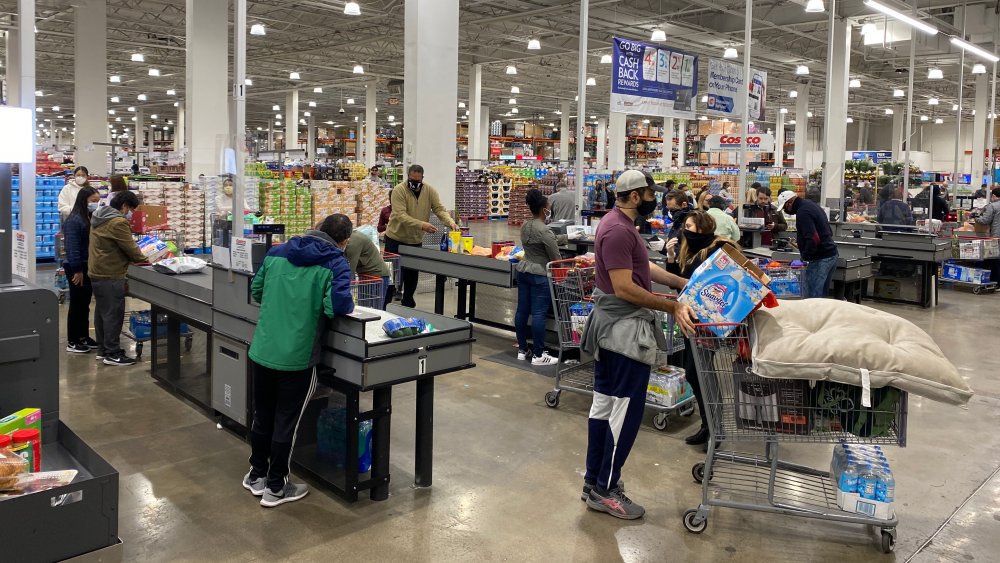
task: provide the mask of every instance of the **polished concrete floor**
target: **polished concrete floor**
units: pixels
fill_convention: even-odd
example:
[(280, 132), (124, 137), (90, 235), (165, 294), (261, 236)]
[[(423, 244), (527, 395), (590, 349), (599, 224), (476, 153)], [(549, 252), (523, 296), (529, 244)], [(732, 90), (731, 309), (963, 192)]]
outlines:
[[(436, 388), (434, 485), (426, 489), (413, 488), (413, 385), (404, 385), (394, 391), (391, 497), (385, 502), (360, 501), (350, 506), (316, 488), (305, 500), (273, 509), (262, 509), (239, 482), (247, 467), (248, 445), (151, 380), (148, 359), (131, 369), (100, 366), (88, 355), (61, 358), (61, 406), (63, 419), (121, 472), (120, 531), (128, 561), (760, 561), (1000, 561), (1000, 353), (1000, 295), (974, 295), (942, 290), (938, 309), (927, 311), (898, 306), (879, 305), (916, 323), (932, 335), (977, 392), (967, 409), (911, 398), (908, 448), (886, 448), (896, 476), (899, 524), (896, 554), (883, 556), (876, 547), (877, 536), (867, 528), (744, 511), (713, 508), (707, 530), (699, 536), (684, 531), (680, 515), (700, 502), (701, 488), (691, 478), (691, 468), (704, 454), (681, 441), (699, 424), (697, 418), (671, 418), (667, 432), (657, 432), (646, 422), (623, 473), (631, 497), (648, 509), (645, 519), (627, 523), (588, 510), (579, 499), (586, 445), (587, 397), (565, 394), (558, 410), (546, 407), (542, 398), (553, 382), (544, 376), (481, 361), (475, 369), (439, 377)], [(805, 444), (781, 450), (790, 460), (821, 467), (829, 465), (830, 446)], [(477, 328), (474, 356), (487, 356), (512, 345), (511, 334)], [(423, 294), (418, 305), (429, 310), (431, 295)]]

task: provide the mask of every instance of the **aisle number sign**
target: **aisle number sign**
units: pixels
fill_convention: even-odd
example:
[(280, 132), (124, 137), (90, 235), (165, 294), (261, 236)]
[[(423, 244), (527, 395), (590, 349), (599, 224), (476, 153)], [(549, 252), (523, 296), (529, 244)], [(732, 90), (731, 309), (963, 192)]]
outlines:
[(764, 120), (766, 108), (767, 72), (751, 69), (751, 79), (745, 99), (743, 90), (744, 86), (743, 65), (718, 59), (709, 59), (709, 71), (707, 85), (707, 93), (708, 99), (706, 113), (732, 118), (739, 118), (743, 116), (744, 98), (749, 105), (749, 120)]
[[(717, 134), (711, 134), (706, 137), (705, 146), (705, 150), (710, 152), (739, 151), (741, 144), (741, 138), (739, 135)], [(746, 136), (746, 146), (748, 151), (761, 152), (773, 152), (774, 148), (774, 139), (772, 135), (766, 134), (751, 134)]]
[(694, 119), (697, 90), (698, 57), (678, 50), (620, 38), (614, 38), (614, 56), (612, 68), (611, 111), (630, 114)]

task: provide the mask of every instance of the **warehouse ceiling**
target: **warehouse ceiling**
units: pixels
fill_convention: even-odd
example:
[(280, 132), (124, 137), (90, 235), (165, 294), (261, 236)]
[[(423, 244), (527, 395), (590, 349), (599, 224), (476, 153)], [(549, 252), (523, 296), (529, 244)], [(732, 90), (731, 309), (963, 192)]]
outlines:
[[(309, 110), (320, 127), (327, 122), (348, 127), (364, 112), (365, 84), (374, 84), (378, 92), (379, 126), (387, 126), (389, 114), (402, 120), (402, 104), (388, 107), (388, 82), (403, 79), (404, 0), (359, 0), (362, 16), (344, 16), (342, 0), (249, 0), (247, 24), (264, 24), (267, 36), (248, 35), (247, 75), (253, 82), (248, 90), (247, 125), (252, 130), (268, 127), (291, 88), (300, 90), (300, 113)], [(474, 63), (484, 64), (482, 104), (491, 107), (491, 119), (526, 119), (557, 123), (560, 102), (575, 100), (577, 86), (579, 2), (567, 0), (460, 0), (459, 100), (467, 102), (469, 70)], [(129, 107), (143, 107), (163, 125), (177, 117), (174, 103), (184, 98), (185, 34), (185, 2), (181, 0), (108, 0), (108, 74), (121, 76), (121, 83), (109, 84), (109, 96), (119, 97), (109, 122), (118, 128), (129, 123)], [(649, 41), (653, 28), (660, 27), (667, 33), (667, 45), (702, 55), (702, 70), (708, 57), (721, 57), (724, 47), (735, 47), (743, 59), (745, 2), (722, 0), (590, 0), (588, 72), (598, 83), (588, 89), (586, 117), (607, 115), (611, 65), (600, 64), (601, 55), (610, 53), (613, 36)], [(768, 121), (773, 121), (780, 107), (795, 107), (787, 93), (807, 80), (811, 83), (810, 107), (819, 118), (823, 113), (829, 13), (805, 13), (805, 0), (763, 0), (754, 3), (751, 54), (753, 68), (768, 71)], [(836, 14), (854, 23), (851, 41), (851, 78), (861, 79), (861, 87), (849, 90), (849, 117), (884, 117), (886, 109), (906, 101), (893, 97), (893, 88), (906, 88), (911, 41), (903, 39), (866, 46), (858, 28), (863, 23), (885, 24), (885, 19), (857, 0), (836, 3)], [(72, 127), (73, 97), (73, 0), (36, 0), (37, 88), (45, 94), (35, 100), (54, 125)], [(942, 35), (931, 38), (917, 36), (914, 81), (915, 114), (951, 118), (958, 95), (960, 55)], [(996, 2), (919, 1), (919, 16), (951, 34), (965, 35), (991, 52), (997, 24)], [(971, 67), (980, 60), (965, 56), (964, 107), (971, 112), (974, 84)], [(0, 29), (9, 29), (16, 21), (16, 0), (0, 0)], [(511, 84), (519, 87), (517, 116), (506, 117)], [(926, 80), (929, 67), (942, 68), (944, 80)], [(809, 77), (796, 77), (794, 68), (802, 63), (810, 68)], [(528, 39), (539, 39), (541, 50), (528, 51)], [(503, 72), (508, 64), (516, 65), (518, 74), (510, 77)], [(232, 26), (219, 24), (219, 33), (232, 37)], [(131, 62), (132, 53), (144, 54), (145, 62)], [(364, 67), (365, 75), (352, 74), (356, 63)], [(148, 77), (148, 68), (160, 69), (160, 77)], [(939, 106), (927, 106), (930, 97), (940, 98)], [(456, 108), (456, 121), (461, 121), (466, 110)], [(706, 71), (700, 71), (700, 89), (704, 89)], [(292, 71), (300, 73), (301, 80), (288, 80)], [(147, 102), (136, 101), (138, 94), (147, 94)]]

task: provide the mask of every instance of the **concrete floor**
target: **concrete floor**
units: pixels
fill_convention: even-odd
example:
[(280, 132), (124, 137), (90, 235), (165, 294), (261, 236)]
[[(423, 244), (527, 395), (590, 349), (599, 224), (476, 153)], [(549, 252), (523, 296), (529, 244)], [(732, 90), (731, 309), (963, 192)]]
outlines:
[[(333, 560), (470, 561), (994, 561), (1000, 560), (1000, 435), (996, 432), (1000, 405), (1000, 296), (941, 291), (939, 308), (929, 311), (899, 306), (878, 306), (913, 321), (931, 334), (977, 392), (967, 410), (911, 397), (908, 448), (886, 448), (896, 476), (899, 524), (896, 554), (883, 556), (876, 547), (877, 536), (864, 528), (751, 512), (713, 508), (706, 533), (694, 536), (683, 529), (680, 515), (700, 502), (702, 488), (691, 479), (691, 467), (705, 456), (682, 441), (698, 424), (697, 418), (673, 418), (666, 433), (645, 425), (623, 473), (631, 497), (648, 509), (645, 519), (628, 523), (587, 510), (579, 498), (584, 462), (589, 397), (565, 394), (558, 410), (545, 407), (543, 397), (553, 384), (547, 377), (483, 361), (473, 370), (439, 377), (436, 389), (434, 487), (413, 489), (413, 384), (394, 391), (391, 497), (385, 502), (362, 501), (350, 506), (316, 488), (305, 500), (275, 509), (264, 509), (239, 484), (247, 468), (248, 445), (151, 380), (148, 359), (133, 368), (99, 367), (91, 355), (61, 358), (61, 406), (63, 419), (121, 473), (120, 532), (128, 561), (329, 561)], [(788, 459), (820, 467), (829, 465), (830, 446), (806, 444), (782, 450)], [(476, 358), (511, 347), (511, 334), (476, 328)], [(420, 308), (431, 309), (431, 294), (419, 295)]]

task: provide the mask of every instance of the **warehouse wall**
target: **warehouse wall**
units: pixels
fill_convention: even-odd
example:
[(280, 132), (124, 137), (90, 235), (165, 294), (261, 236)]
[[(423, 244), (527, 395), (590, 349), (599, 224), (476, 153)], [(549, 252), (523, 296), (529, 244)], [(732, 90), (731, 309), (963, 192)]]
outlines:
[[(954, 169), (954, 155), (956, 139), (955, 134), (956, 125), (953, 121), (938, 125), (931, 123), (925, 123), (916, 127), (915, 141), (923, 151), (930, 153), (932, 158), (931, 170), (938, 171), (950, 171)], [(959, 162), (960, 173), (969, 173), (971, 169), (972, 155), (965, 152), (971, 152), (973, 125), (971, 120), (962, 122)]]

